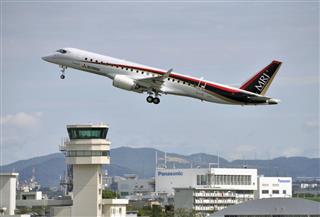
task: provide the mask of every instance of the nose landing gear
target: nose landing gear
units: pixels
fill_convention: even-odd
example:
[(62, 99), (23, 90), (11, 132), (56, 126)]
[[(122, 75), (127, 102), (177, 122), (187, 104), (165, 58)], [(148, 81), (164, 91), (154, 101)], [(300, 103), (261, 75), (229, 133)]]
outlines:
[(65, 79), (65, 71), (67, 68), (67, 66), (60, 65), (61, 70), (62, 74), (60, 76), (61, 79)]

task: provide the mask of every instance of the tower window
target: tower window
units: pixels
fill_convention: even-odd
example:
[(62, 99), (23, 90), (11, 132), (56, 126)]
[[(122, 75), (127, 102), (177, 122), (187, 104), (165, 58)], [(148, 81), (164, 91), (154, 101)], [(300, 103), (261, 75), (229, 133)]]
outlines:
[(107, 134), (108, 129), (106, 128), (68, 128), (68, 132), (70, 140), (71, 139), (105, 139)]

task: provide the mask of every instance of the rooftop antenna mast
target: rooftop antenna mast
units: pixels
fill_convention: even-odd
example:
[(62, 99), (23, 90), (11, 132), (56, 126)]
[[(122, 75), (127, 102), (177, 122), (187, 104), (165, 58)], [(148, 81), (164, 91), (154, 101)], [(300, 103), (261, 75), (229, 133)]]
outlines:
[(165, 168), (167, 168), (167, 153), (165, 151), (164, 160)]

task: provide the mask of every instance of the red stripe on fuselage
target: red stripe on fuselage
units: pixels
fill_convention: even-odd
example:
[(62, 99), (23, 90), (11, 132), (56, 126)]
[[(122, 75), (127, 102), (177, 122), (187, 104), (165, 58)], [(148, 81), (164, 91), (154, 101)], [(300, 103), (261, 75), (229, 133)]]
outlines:
[[(200, 81), (200, 85), (204, 85), (214, 87), (227, 92), (235, 93), (240, 92), (237, 90), (225, 87), (215, 84), (211, 83), (206, 81), (207, 82), (197, 79), (191, 78), (187, 76), (179, 75), (172, 73), (171, 75), (170, 73), (170, 77), (180, 79), (184, 79), (190, 81), (199, 83)], [(141, 67), (124, 65), (120, 64), (113, 64), (107, 63), (107, 65), (122, 67), (127, 68), (131, 68), (133, 69), (146, 71), (155, 73), (160, 74), (162, 75), (166, 73), (166, 71), (161, 71), (153, 69)]]

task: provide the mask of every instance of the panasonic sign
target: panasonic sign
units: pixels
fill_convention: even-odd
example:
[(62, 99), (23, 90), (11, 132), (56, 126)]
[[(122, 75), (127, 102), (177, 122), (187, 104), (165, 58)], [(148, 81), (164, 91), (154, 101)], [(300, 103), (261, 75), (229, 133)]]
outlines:
[(290, 183), (291, 181), (287, 179), (278, 179), (278, 183)]
[(158, 176), (183, 176), (183, 172), (182, 171), (172, 172), (162, 172), (158, 171)]

